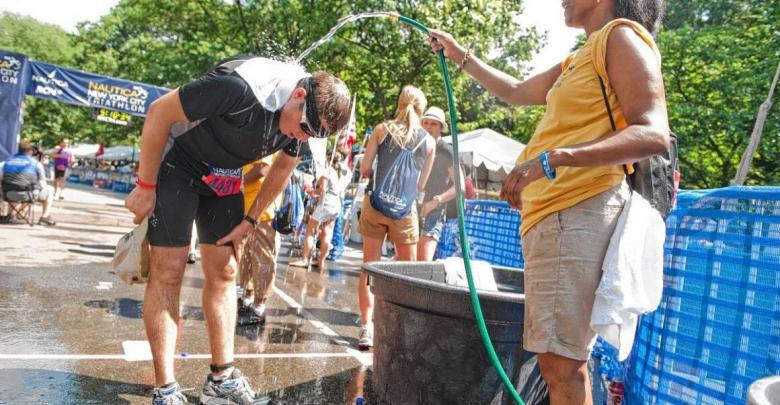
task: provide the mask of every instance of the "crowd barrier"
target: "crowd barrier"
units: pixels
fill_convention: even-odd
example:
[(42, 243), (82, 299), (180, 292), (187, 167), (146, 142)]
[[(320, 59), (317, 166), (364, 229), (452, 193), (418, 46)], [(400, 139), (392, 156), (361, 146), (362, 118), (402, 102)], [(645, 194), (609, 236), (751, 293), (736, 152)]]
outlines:
[(634, 350), (626, 368), (626, 399), (631, 403), (651, 403), (730, 404), (745, 403), (749, 385), (758, 378), (780, 374), (780, 187), (732, 187), (722, 189), (681, 192), (678, 205), (667, 220), (664, 295), (658, 310), (643, 317), (638, 329)]
[(73, 183), (89, 185), (98, 188), (111, 190), (117, 192), (128, 193), (135, 188), (135, 181), (136, 175), (133, 173), (124, 173), (114, 170), (102, 170), (83, 167), (74, 167), (69, 170), (67, 181)]
[[(618, 364), (613, 357), (616, 353), (600, 341), (596, 347), (602, 364), (601, 371), (611, 378), (623, 378), (625, 385), (625, 402), (629, 404), (728, 404), (745, 403), (749, 385), (759, 378), (780, 374), (780, 187), (730, 187), (716, 190), (681, 191), (678, 197), (678, 205), (667, 220), (667, 236), (665, 246), (664, 295), (658, 310), (643, 317), (639, 325), (632, 354), (626, 362)], [(492, 201), (468, 201), (466, 213), (467, 234), (475, 257), (498, 265), (523, 267), (518, 230), (520, 217), (505, 204)], [(452, 220), (442, 237), (437, 255), (440, 259), (458, 251), (457, 226)], [(505, 249), (515, 249), (516, 257), (505, 253)], [(488, 246), (495, 246), (487, 255)]]
[[(519, 268), (524, 266), (519, 235), (520, 217), (518, 211), (510, 208), (506, 202), (489, 200), (465, 200), (465, 220), (466, 232), (469, 242), (470, 254), (473, 259), (484, 260), (496, 265)], [(435, 258), (444, 258), (452, 256), (461, 256), (461, 249), (457, 221), (453, 219), (447, 222), (440, 238)]]

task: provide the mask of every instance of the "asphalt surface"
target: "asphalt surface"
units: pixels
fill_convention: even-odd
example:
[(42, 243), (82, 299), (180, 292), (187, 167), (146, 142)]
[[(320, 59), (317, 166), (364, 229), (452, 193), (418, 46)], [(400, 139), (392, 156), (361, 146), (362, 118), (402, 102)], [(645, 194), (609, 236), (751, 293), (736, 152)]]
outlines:
[[(123, 195), (72, 186), (65, 193), (66, 199), (55, 203), (52, 216), (59, 223), (54, 227), (0, 224), (0, 404), (148, 404), (154, 379), (142, 318), (143, 285), (125, 285), (111, 270), (110, 261), (116, 240), (131, 227), (130, 215), (122, 208)], [(355, 351), (359, 330), (359, 314), (355, 292), (361, 253), (349, 247), (343, 259), (330, 265), (324, 273), (286, 266), (291, 246), (284, 244), (276, 281), (277, 291), (268, 303), (268, 322), (263, 326), (236, 327), (236, 363), (256, 391), (270, 395), (274, 404), (354, 404), (360, 396), (368, 403), (376, 403), (371, 386), (371, 355)], [(201, 305), (203, 278), (199, 263), (188, 265), (181, 296), (181, 314), (176, 363), (177, 378), (191, 402), (195, 402), (208, 372), (209, 350), (206, 328)]]

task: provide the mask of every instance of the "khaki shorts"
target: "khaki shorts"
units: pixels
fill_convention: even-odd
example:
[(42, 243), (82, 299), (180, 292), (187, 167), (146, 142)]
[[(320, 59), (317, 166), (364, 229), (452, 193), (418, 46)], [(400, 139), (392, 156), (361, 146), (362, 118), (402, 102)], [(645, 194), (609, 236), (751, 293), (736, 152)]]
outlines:
[(591, 314), (597, 287), (601, 279), (603, 260), (619, 215), (629, 195), (628, 184), (624, 183), (571, 207), (550, 215), (527, 231), (521, 240), (525, 264), (525, 313), (523, 345), (526, 350), (537, 353), (554, 353), (567, 358), (584, 361), (588, 359), (597, 335), (590, 327)]
[(366, 194), (362, 204), (358, 232), (365, 237), (383, 240), (387, 234), (388, 241), (398, 244), (416, 244), (419, 239), (419, 228), (416, 207), (413, 207), (412, 210), (406, 217), (396, 220), (391, 219), (374, 209), (370, 202), (369, 194)]
[(241, 257), (239, 276), (240, 285), (245, 286), (248, 291), (253, 291), (262, 304), (272, 295), (272, 287), (276, 272), (276, 261), (281, 241), (279, 236), (272, 226), (272, 221), (263, 221), (258, 223), (258, 228), (249, 234), (245, 241)]

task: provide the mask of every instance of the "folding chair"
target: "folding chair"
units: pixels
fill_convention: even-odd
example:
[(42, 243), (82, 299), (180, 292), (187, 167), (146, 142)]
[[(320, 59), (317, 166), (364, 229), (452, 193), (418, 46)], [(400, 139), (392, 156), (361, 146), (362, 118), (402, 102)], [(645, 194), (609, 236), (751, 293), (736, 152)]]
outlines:
[(9, 198), (8, 192), (4, 192), (3, 199), (9, 205), (11, 218), (15, 218), (28, 223), (31, 227), (35, 225), (34, 216), (34, 209), (35, 203), (33, 190), (28, 190), (26, 195), (27, 199)]

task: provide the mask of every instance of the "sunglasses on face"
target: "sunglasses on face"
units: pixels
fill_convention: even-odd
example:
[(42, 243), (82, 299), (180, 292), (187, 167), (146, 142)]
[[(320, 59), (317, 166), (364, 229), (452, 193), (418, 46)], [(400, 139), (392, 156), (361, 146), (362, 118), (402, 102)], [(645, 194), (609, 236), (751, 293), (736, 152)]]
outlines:
[(303, 110), (300, 125), (301, 130), (309, 136), (319, 138), (326, 138), (329, 134), (327, 129), (322, 126), (316, 106), (314, 90), (311, 85), (310, 78), (308, 78), (304, 85), (307, 92), (306, 99), (303, 106)]
[[(309, 136), (311, 137), (320, 138), (325, 137), (319, 133), (309, 121), (307, 117), (307, 107), (308, 101), (303, 104), (303, 110), (300, 125), (301, 130)], [(326, 136), (328, 134), (323, 134)]]

